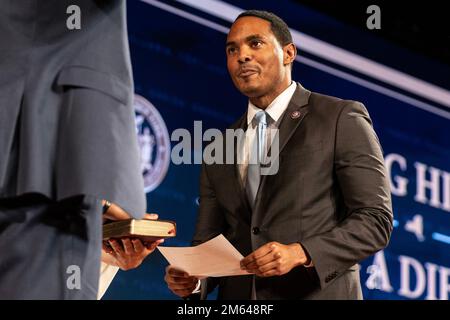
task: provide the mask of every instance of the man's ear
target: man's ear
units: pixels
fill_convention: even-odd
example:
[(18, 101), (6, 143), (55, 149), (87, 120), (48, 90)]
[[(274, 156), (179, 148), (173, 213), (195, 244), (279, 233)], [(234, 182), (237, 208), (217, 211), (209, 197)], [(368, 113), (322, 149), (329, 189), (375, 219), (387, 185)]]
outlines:
[(297, 54), (297, 50), (295, 45), (293, 43), (289, 43), (283, 47), (283, 63), (284, 65), (288, 65), (292, 63), (294, 61)]

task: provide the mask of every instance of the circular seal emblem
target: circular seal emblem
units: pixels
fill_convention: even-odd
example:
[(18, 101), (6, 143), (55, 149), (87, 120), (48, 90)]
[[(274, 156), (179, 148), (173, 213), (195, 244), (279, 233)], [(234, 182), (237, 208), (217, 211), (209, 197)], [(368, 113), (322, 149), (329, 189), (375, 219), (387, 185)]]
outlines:
[(134, 99), (134, 104), (136, 119), (136, 125), (141, 164), (144, 180), (144, 187), (146, 193), (150, 192), (157, 188), (166, 176), (170, 163), (170, 142), (168, 130), (162, 117), (153, 104), (141, 96), (135, 94)]

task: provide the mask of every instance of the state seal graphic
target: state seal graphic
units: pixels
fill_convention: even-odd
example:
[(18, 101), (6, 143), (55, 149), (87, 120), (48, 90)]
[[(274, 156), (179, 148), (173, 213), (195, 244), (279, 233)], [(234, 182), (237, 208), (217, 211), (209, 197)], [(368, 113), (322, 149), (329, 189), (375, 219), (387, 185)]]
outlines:
[(136, 125), (138, 140), (140, 151), (141, 167), (143, 172), (145, 192), (147, 193), (157, 188), (166, 176), (170, 162), (170, 142), (168, 130), (162, 117), (153, 104), (141, 96), (136, 94), (134, 97), (134, 105), (136, 117)]

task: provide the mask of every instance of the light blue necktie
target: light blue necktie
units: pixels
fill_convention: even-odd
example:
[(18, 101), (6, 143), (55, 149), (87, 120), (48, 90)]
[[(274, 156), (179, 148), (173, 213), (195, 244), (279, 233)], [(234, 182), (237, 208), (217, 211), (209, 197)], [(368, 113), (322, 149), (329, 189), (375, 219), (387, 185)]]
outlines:
[[(250, 146), (250, 150), (249, 159), (256, 159), (255, 155), (257, 158), (257, 163), (253, 163), (256, 161), (249, 161), (247, 172), (247, 180), (246, 189), (248, 198), (251, 205), (253, 209), (253, 207), (260, 182), (261, 173), (261, 169), (260, 165), (264, 161), (266, 149), (266, 141), (267, 119), (267, 113), (264, 111), (258, 111), (252, 120), (253, 127), (256, 127), (256, 137), (254, 141), (256, 145)], [(252, 154), (255, 152), (258, 154), (256, 155)]]

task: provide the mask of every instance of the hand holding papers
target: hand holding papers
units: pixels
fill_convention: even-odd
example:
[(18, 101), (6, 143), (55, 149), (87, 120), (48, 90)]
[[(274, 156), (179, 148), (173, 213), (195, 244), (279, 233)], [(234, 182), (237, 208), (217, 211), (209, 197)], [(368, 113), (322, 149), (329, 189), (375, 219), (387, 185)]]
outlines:
[(247, 275), (252, 274), (244, 270), (241, 270), (240, 263), (243, 257), (222, 234), (204, 243), (194, 247), (158, 247), (163, 256), (168, 260), (172, 267), (185, 271), (191, 276), (195, 276), (199, 278), (228, 276)]

